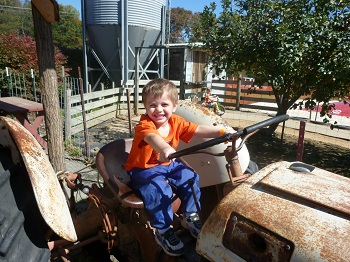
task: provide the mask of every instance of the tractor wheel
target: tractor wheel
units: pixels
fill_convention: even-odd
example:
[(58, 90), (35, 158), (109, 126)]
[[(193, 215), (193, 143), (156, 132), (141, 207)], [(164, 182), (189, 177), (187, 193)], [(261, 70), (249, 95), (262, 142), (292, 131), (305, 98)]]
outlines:
[(50, 254), (45, 237), (45, 233), (48, 228), (41, 215), (38, 208), (31, 185), (27, 171), (23, 163), (15, 165), (12, 160), (10, 148), (0, 145), (0, 197), (1, 201), (0, 210), (0, 261), (40, 261), (46, 262), (50, 260)]

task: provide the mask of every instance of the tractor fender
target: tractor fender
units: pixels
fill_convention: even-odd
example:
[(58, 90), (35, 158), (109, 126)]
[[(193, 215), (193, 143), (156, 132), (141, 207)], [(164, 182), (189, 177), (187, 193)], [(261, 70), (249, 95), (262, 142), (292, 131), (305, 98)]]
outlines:
[(50, 162), (43, 149), (30, 132), (18, 122), (8, 117), (0, 116), (0, 126), (1, 130), (0, 143), (4, 148), (10, 148), (12, 160), (17, 164), (21, 163), (20, 159), (22, 159), (28, 173), (35, 197), (40, 213), (47, 224), (57, 235), (71, 242), (75, 242), (77, 238), (72, 219), (66, 200), (56, 175)]
[[(229, 177), (226, 168), (226, 160), (224, 156), (214, 156), (210, 154), (197, 153), (192, 155), (184, 156), (183, 157), (190, 165), (200, 176), (200, 186), (203, 187), (224, 183), (229, 181)], [(207, 108), (192, 102), (184, 100), (180, 100), (175, 113), (189, 121), (200, 125), (217, 126), (234, 132), (234, 129), (222, 118)], [(238, 155), (242, 171), (244, 172), (248, 167), (250, 160), (249, 152), (245, 144), (239, 152), (238, 150)], [(209, 139), (205, 138), (193, 137), (189, 143), (180, 142), (178, 149), (179, 150), (207, 141)], [(215, 154), (219, 153), (223, 153), (227, 146), (231, 146), (232, 142), (225, 144), (224, 143), (205, 149), (208, 151)], [(241, 142), (241, 138), (237, 140), (237, 145)]]

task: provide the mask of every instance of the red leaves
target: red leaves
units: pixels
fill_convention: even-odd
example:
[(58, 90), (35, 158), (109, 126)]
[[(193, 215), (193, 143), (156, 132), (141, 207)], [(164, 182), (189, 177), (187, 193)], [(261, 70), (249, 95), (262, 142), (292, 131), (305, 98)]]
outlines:
[[(17, 31), (16, 33), (4, 34), (0, 34), (0, 68), (9, 67), (14, 70), (21, 70), (21, 71), (33, 69), (36, 71), (38, 70), (38, 62), (36, 50), (36, 45), (35, 41), (32, 36), (26, 35), (20, 35)], [(56, 65), (60, 67), (62, 65), (66, 62), (66, 58), (59, 49), (55, 48), (55, 57)]]
[(37, 61), (36, 48), (34, 39), (30, 36), (20, 35), (17, 33), (13, 33), (9, 34), (0, 34), (0, 53), (2, 53), (0, 60), (0, 66), (7, 66), (14, 69), (28, 70), (32, 68), (37, 68)]

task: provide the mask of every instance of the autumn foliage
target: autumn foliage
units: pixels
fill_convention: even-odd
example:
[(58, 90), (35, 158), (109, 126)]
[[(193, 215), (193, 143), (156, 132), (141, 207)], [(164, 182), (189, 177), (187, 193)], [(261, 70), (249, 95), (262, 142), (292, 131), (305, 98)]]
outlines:
[[(26, 71), (32, 69), (38, 73), (38, 62), (36, 50), (36, 45), (35, 41), (32, 36), (24, 35), (20, 35), (17, 31), (16, 33), (0, 34), (0, 68), (3, 69), (6, 67), (10, 68), (16, 71)], [(55, 53), (55, 59), (56, 65), (59, 69), (66, 62), (66, 58), (61, 51), (56, 48)]]

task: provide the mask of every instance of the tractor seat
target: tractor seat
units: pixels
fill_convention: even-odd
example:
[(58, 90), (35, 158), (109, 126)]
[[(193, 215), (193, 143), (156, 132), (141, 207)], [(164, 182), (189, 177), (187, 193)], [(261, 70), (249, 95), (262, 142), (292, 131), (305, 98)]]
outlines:
[(134, 208), (143, 208), (144, 206), (143, 202), (135, 193), (132, 189), (130, 185), (130, 178), (127, 172), (123, 167), (127, 160), (129, 153), (131, 149), (133, 138), (127, 138), (125, 139), (119, 139), (109, 143), (103, 146), (99, 151), (96, 156), (96, 162), (97, 168), (107, 185), (118, 198), (121, 202), (127, 206)]

